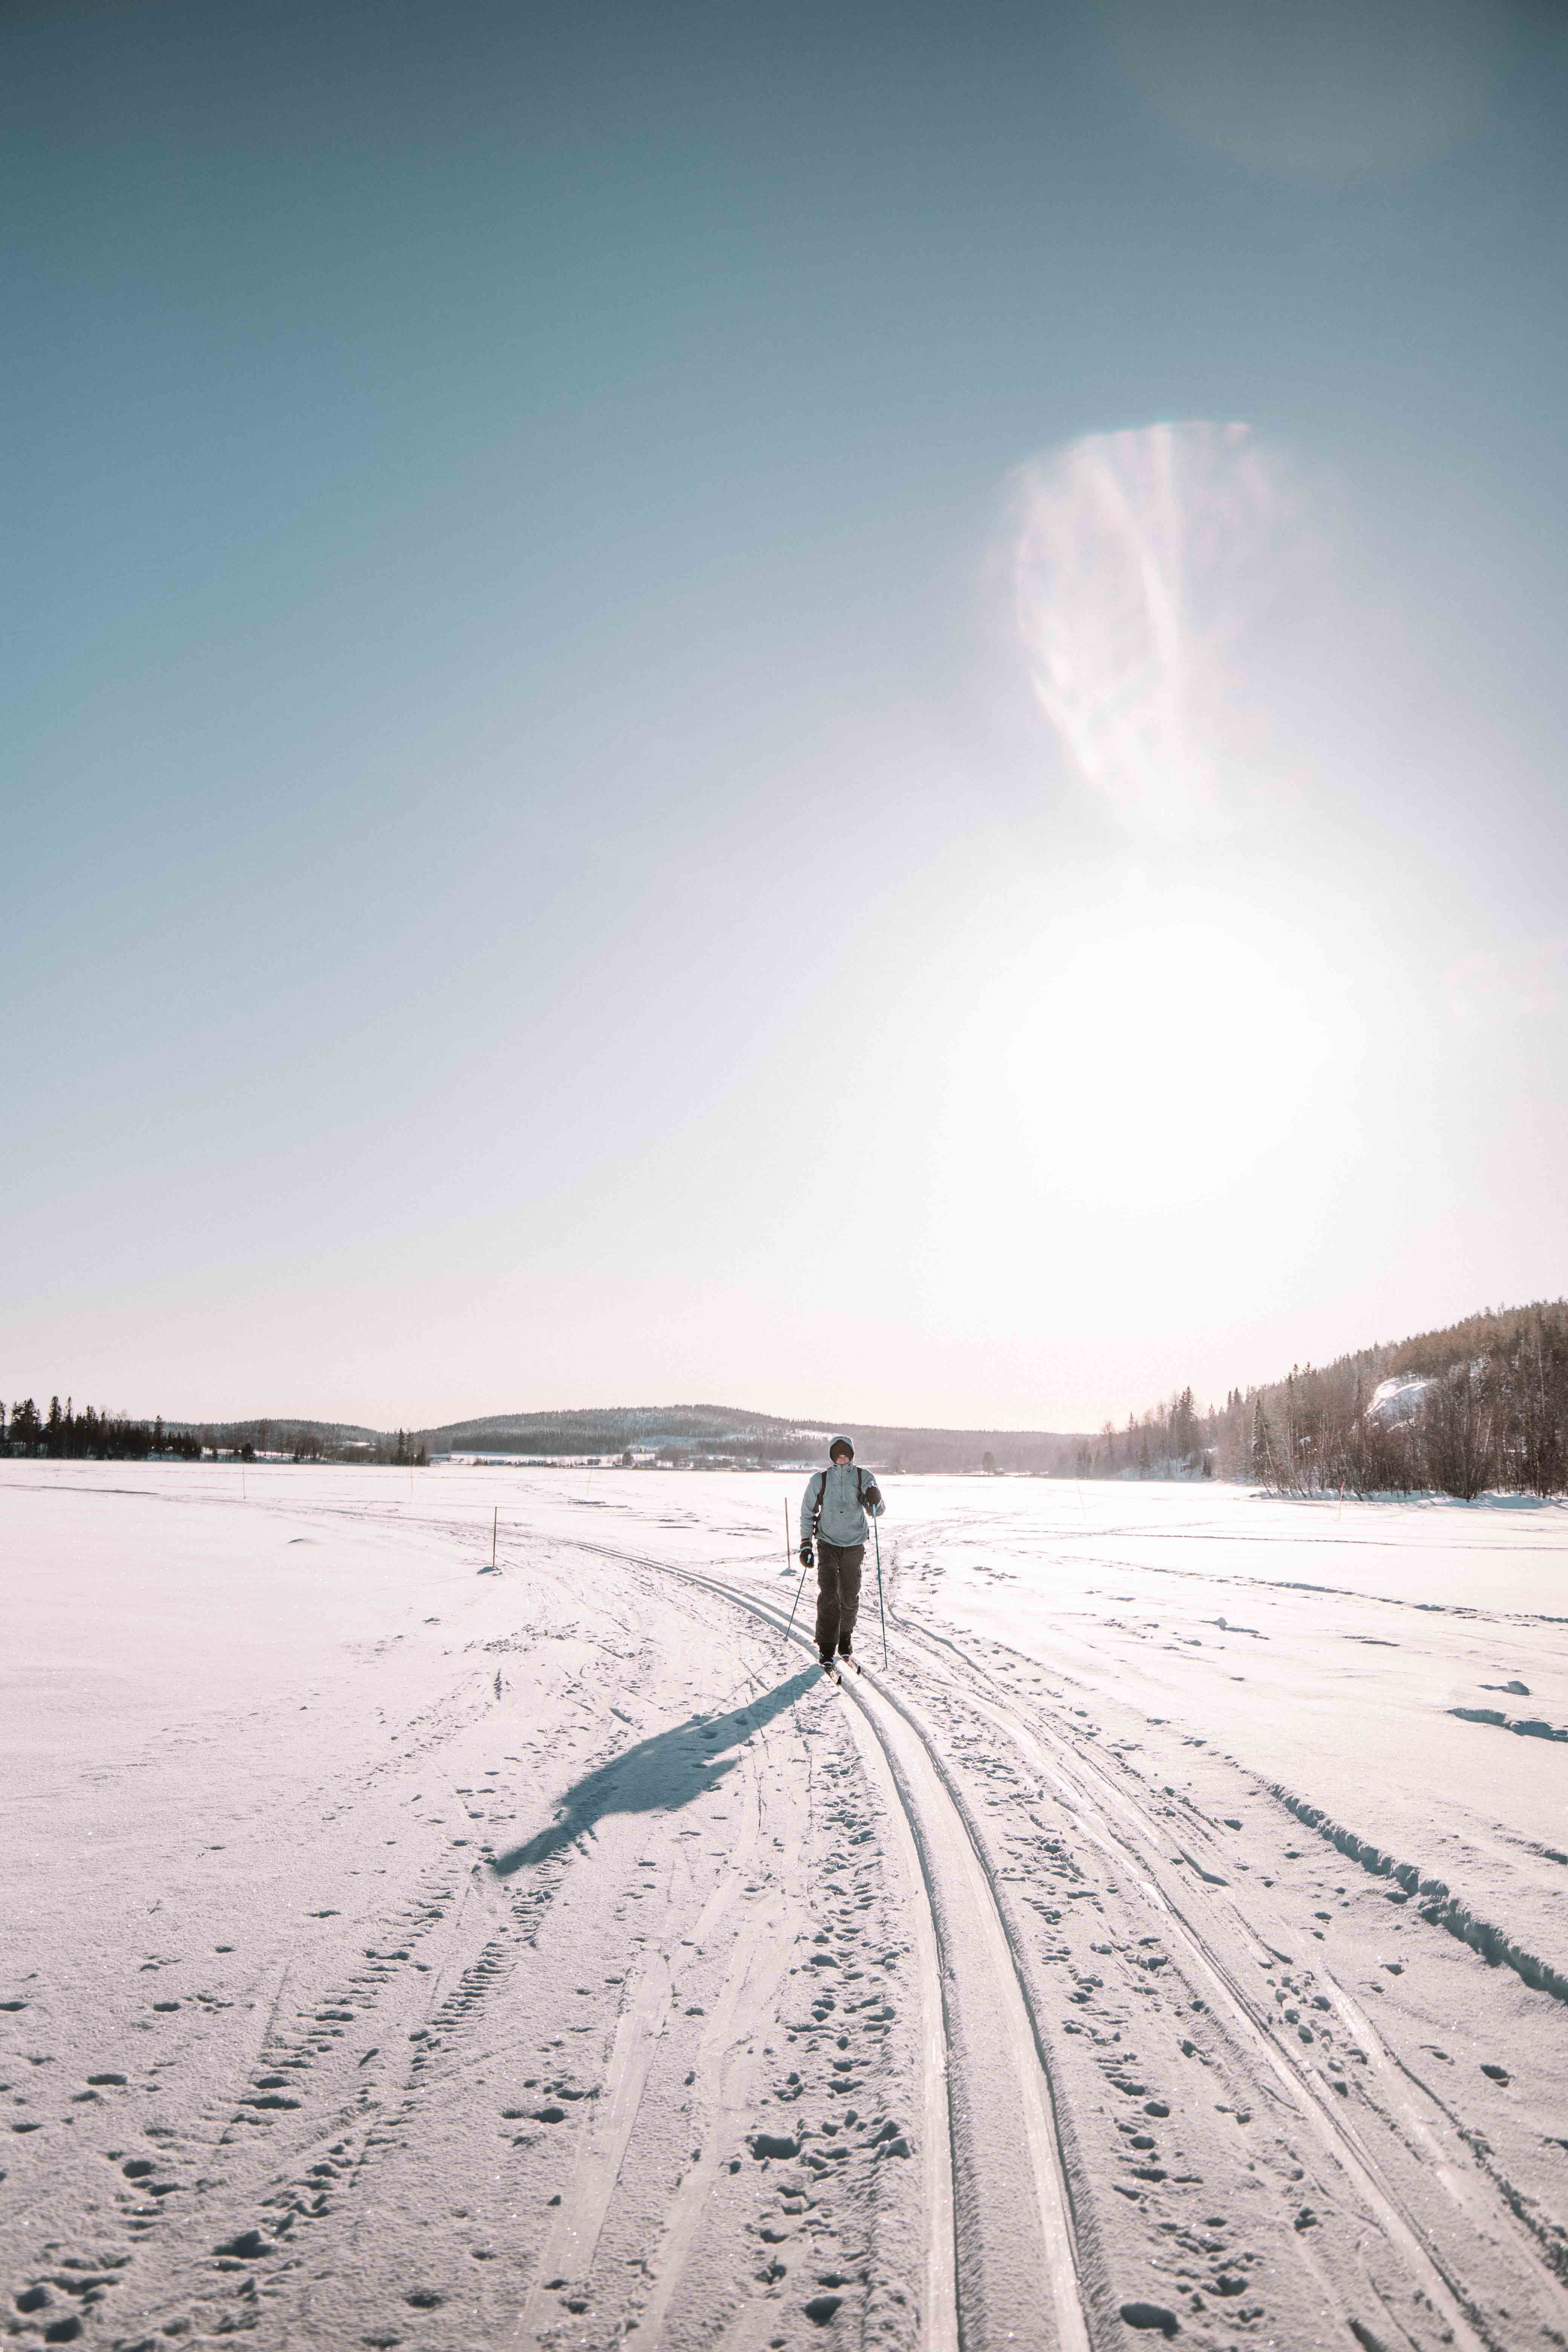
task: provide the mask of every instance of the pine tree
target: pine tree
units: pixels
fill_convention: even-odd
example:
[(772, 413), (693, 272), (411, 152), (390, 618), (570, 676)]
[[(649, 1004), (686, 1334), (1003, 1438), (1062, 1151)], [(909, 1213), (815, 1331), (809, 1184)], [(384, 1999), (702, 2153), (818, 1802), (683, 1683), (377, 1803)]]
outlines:
[(1260, 1393), (1255, 1403), (1251, 1452), (1252, 1472), (1255, 1476), (1265, 1482), (1268, 1480), (1272, 1465), (1272, 1440)]

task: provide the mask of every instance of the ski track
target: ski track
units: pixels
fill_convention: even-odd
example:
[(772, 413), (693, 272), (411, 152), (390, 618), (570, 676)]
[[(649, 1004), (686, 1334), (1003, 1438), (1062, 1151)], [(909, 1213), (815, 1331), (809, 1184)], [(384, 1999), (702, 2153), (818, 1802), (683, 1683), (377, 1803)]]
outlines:
[[(1140, 1896), (1178, 1933), (1212, 1994), (1224, 2005), (1233, 2028), (1273, 2075), (1296, 2116), (1309, 2119), (1331, 2157), (1353, 2180), (1380, 2227), (1403, 2253), (1452, 2340), (1470, 2352), (1489, 2336), (1475, 2329), (1436, 2252), (1426, 2246), (1395, 2196), (1384, 2186), (1357, 2132), (1331, 2112), (1321, 2079), (1280, 2047), (1267, 2013), (1251, 1999), (1215, 1938), (1194, 1925), (1182, 1901), (1160, 1883), (1160, 1862), (1192, 1858), (1162, 1854), (1168, 1843), (1090, 1759), (1078, 1758), (1073, 1771), (1007, 1708), (980, 1703), (975, 1710), (1017, 1746), (1040, 1772), (1074, 1802), (1080, 1824), (1114, 1867), (1120, 1857), (1135, 1864), (1134, 1885)], [(1466, 2201), (1423, 2119), (1415, 2119), (1447, 2189)], [(1235, 1904), (1229, 1905), (1236, 1927), (1259, 1965), (1274, 1955), (1255, 1937)], [(1336, 1985), (1339, 2007), (1353, 2032), (1371, 2033), (1370, 2022)], [(1122, 1816), (1126, 1827), (1120, 1834), (1109, 1818), (1113, 1811)]]
[[(137, 2313), (139, 2329), (113, 2340), (149, 2352), (169, 2340), (249, 2330), (298, 2288), (301, 2319), (311, 2317), (305, 2243), (316, 2227), (353, 2221), (374, 2178), (419, 2122), (443, 2050), (479, 2022), (489, 1997), (516, 1967), (507, 1933), (515, 1924), (526, 1943), (533, 1919), (554, 1894), (555, 1873), (521, 1896), (498, 1935), (462, 1864), (447, 1860), (425, 1868), (412, 1891), (374, 1926), (361, 1965), (327, 1982), (307, 2009), (287, 2011), (293, 1963), (285, 1963), (256, 2044), (240, 2053), (227, 2085), (198, 2108), (199, 2130), (133, 2124), (114, 2214), (132, 2244), (151, 2247), (186, 2198), (199, 2197), (205, 2249), (183, 2245), (161, 2265), (153, 2299)], [(65, 2255), (27, 2280), (14, 2298), (18, 2311), (36, 2312), (45, 2342), (75, 2341), (108, 2287), (135, 2288), (131, 2252)], [(336, 2045), (355, 2030), (359, 2041), (375, 2033), (348, 2084), (323, 2086), (319, 2079)], [(429, 1750), (476, 1710), (447, 1702), (413, 1719)], [(172, 2067), (195, 2050), (195, 2037), (184, 2033), (162, 2061)], [(120, 2074), (103, 2078), (128, 2106), (135, 2088)], [(360, 1774), (360, 1793), (393, 1767), (376, 1762)], [(338, 1805), (316, 1817), (331, 1823)]]
[[(892, 2120), (838, 2171), (814, 2147), (851, 2155), (831, 2120), (799, 2137), (801, 2173), (773, 2166), (761, 2202), (742, 2136), (768, 2122), (767, 2101), (850, 2093), (871, 2082), (891, 2028), (848, 2012), (808, 2066), (824, 2032), (816, 2010), (777, 2042), (800, 2052), (788, 2088), (771, 2094), (750, 2051), (784, 2000), (795, 2006), (804, 1937), (871, 1933), (864, 1906), (875, 1897), (878, 1843), (855, 1860), (837, 1853), (843, 1840), (874, 1839), (841, 1760), (806, 1763), (826, 1868), (841, 1874), (815, 1887), (773, 1829), (769, 1777), (799, 1806), (800, 1757), (783, 1747), (765, 1769), (766, 1727), (720, 1801), (740, 1829), (724, 1831), (717, 1883), (689, 1919), (678, 1911), (691, 1874), (679, 1841), (653, 1880), (624, 1888), (623, 1910), (647, 1899), (680, 1941), (679, 2001), (670, 1961), (630, 1927), (632, 1964), (617, 1987), (605, 2064), (593, 2063), (594, 2029), (555, 2015), (542, 2021), (530, 1966), (546, 1919), (584, 1850), (581, 1834), (500, 1887), (470, 1853), (428, 1861), (391, 1906), (354, 1924), (363, 1957), (333, 1974), (289, 1953), (254, 1982), (242, 2019), (186, 2003), (158, 2046), (163, 2080), (196, 2069), (206, 2080), (175, 2122), (160, 2122), (158, 2079), (130, 2064), (102, 2074), (88, 2096), (123, 2113), (107, 2205), (88, 2185), (63, 2202), (97, 2218), (63, 2238), (52, 2215), (62, 2210), (60, 2176), (45, 2173), (32, 2202), (6, 2204), (6, 2334), (48, 2344), (99, 2336), (107, 2320), (117, 2352), (254, 2332), (267, 2344), (393, 2347), (460, 2295), (405, 2249), (398, 2289), (374, 2274), (385, 2262), (386, 2222), (400, 2209), (426, 2226), (431, 2189), (421, 2174), (435, 2137), (481, 2130), (514, 2021), (552, 2050), (552, 2025), (587, 2034), (579, 2066), (562, 2062), (502, 2135), (534, 2173), (562, 2147), (552, 2223), (510, 2258), (531, 2273), (510, 2319), (473, 2305), (472, 2339), (525, 2344), (608, 2341), (585, 2318), (600, 2250), (618, 2227), (646, 2283), (627, 2315), (656, 2343), (710, 2340), (692, 2334), (689, 2302), (724, 2314), (724, 2342), (758, 2347), (836, 2310), (851, 2284), (861, 2342), (905, 2343), (922, 2325), (919, 2294), (881, 2295), (875, 2273), (907, 2278), (918, 2230), (903, 2251), (876, 2261), (877, 2231), (896, 2226), (908, 2149)], [(386, 1785), (439, 1792), (466, 1764), (461, 1742), (500, 1699), (505, 1655), (521, 1636), (463, 1645), (481, 1652), (406, 1724), (394, 1758), (370, 1758), (350, 1785), (296, 1801), (304, 1819), (330, 1826)], [(544, 1587), (568, 1643), (582, 1597), (530, 1559), (531, 1581)], [(491, 1819), (499, 1786), (455, 1792), (471, 1820)], [(763, 2236), (763, 2268), (742, 2285), (732, 2278), (748, 2237)], [(577, 1769), (571, 1737), (553, 1734), (548, 1781)], [(864, 2051), (830, 2082), (826, 2067), (853, 2026)], [(612, 1587), (595, 1597), (603, 1625), (624, 1624)], [(34, 2215), (53, 2231), (29, 2260), (23, 2249)], [(858, 2272), (841, 2276), (837, 2251), (858, 2243)], [(766, 1696), (764, 1674), (745, 1670), (750, 1694)]]
[[(1029, 1711), (967, 1650), (929, 1629), (889, 1616), (889, 1632), (908, 1664), (940, 1668), (943, 1696), (997, 1732), (1068, 1810), (1074, 1825), (1182, 1948), (1188, 1976), (1203, 1989), (1193, 2008), (1223, 2021), (1238, 2056), (1280, 2107), (1290, 2129), (1310, 2131), (1329, 2168), (1405, 2275), (1404, 2297), (1365, 2266), (1356, 2286), (1304, 2243), (1297, 2249), (1346, 2335), (1365, 2346), (1386, 2338), (1499, 2352), (1501, 2341), (1450, 2248), (1497, 2253), (1544, 2289), (1541, 2333), (1561, 2344), (1562, 2303), (1549, 2273), (1563, 2271), (1562, 2249), (1489, 2162), (1489, 2152), (1391, 2048), (1351, 1991), (1325, 1969), (1331, 2004), (1363, 2069), (1359, 2102), (1366, 2121), (1342, 2111), (1350, 2091), (1307, 2063), (1251, 1990), (1237, 1961), (1277, 1972), (1285, 1958), (1250, 1927), (1200, 1825), (1184, 1823), (1184, 1848), (1086, 1740), (1076, 1742), (1043, 1711)], [(1107, 2297), (1084, 2292), (1075, 2231), (1074, 2188), (1083, 2199), (1083, 2237), (1092, 2245), (1090, 2184), (1074, 2177), (1071, 2135), (1059, 2128), (1050, 2064), (1009, 1892), (942, 1738), (918, 1707), (862, 1668), (842, 1682), (889, 1761), (919, 1855), (941, 1956), (948, 2042), (949, 2121), (955, 2193), (956, 2340), (967, 2347), (1016, 2336), (1005, 2305), (987, 2306), (984, 2221), (1006, 2210), (1005, 2242), (1016, 2251), (1028, 2232), (998, 2179), (1034, 2181), (1055, 2329), (1044, 2331), (1037, 2309), (1019, 2339), (1076, 2347), (1104, 2340)], [(1448, 2226), (1437, 2230), (1394, 2184), (1365, 2123), (1376, 2119), (1442, 2193)], [(783, 1629), (786, 1616), (754, 1592), (687, 1568), (644, 1558), (642, 1566), (702, 1586)], [(1013, 2112), (994, 2102), (996, 2046), (1029, 2053), (1032, 2083)], [(1010, 2013), (992, 2044), (973, 2028), (977, 1982)], [(1117, 2316), (1140, 2329), (1177, 2320), (1173, 2310), (1134, 2299)], [(979, 2147), (973, 2119), (982, 2112), (991, 2148)], [(606, 1546), (580, 1547), (627, 1559)], [(963, 2016), (957, 1984), (970, 1993)]]
[[(947, 2352), (1110, 2352), (1147, 2331), (1205, 2345), (1360, 2343), (1363, 2352), (1509, 2352), (1528, 2338), (1568, 2345), (1563, 2234), (1511, 2186), (1492, 2150), (1400, 2053), (1327, 1959), (1291, 1961), (1230, 1882), (1227, 1851), (1198, 1807), (1163, 1802), (1093, 1728), (1016, 1685), (1034, 1661), (889, 1613), (898, 1685), (874, 1667), (731, 1741), (723, 1864), (700, 1904), (688, 1847), (674, 1844), (668, 1885), (626, 1884), (627, 1962), (572, 2022), (584, 1985), (533, 1989), (541, 1939), (599, 1826), (573, 1824), (515, 1879), (497, 1880), (483, 1834), (468, 1831), (355, 1924), (352, 1962), (287, 1946), (252, 1979), (245, 2009), (199, 1991), (165, 2021), (156, 2067), (205, 2080), (179, 2123), (160, 2120), (155, 2074), (100, 2070), (89, 2095), (125, 2115), (97, 2223), (11, 2264), (5, 2330), (27, 2344), (97, 2339), (135, 2352), (254, 2331), (268, 2345), (408, 2347), (447, 2305), (442, 2344), (604, 2345), (636, 2326), (644, 2343), (752, 2352), (795, 2341), (805, 2284), (808, 2336)], [(583, 1680), (612, 1662), (626, 1690), (647, 1660), (611, 1585), (595, 1593), (592, 1638), (572, 1579), (546, 1563), (561, 1549), (595, 1556), (644, 1593), (674, 1581), (741, 1611), (767, 1637), (742, 1675), (760, 1700), (787, 1613), (752, 1585), (577, 1537), (521, 1535), (515, 1522), (499, 1549), (503, 1576), (526, 1563), (542, 1627), (463, 1645), (439, 1693), (405, 1718), (396, 1753), (366, 1759), (351, 1786), (297, 1798), (302, 1828), (393, 1800), (432, 1760), (483, 1731), (517, 1646), (563, 1643), (550, 1725), (508, 1735), (560, 1770), (605, 1776), (601, 1708)], [(853, 2014), (800, 1959), (807, 1934), (828, 1916), (840, 1940), (862, 1931), (769, 1828), (767, 1741), (788, 1734), (805, 1748), (814, 1838), (884, 1836), (890, 1886), (856, 1896), (859, 1912), (902, 1888), (915, 2121), (889, 2149), (889, 2122), (852, 2168), (847, 2143), (784, 2131), (760, 2209), (747, 2157), (769, 2115), (763, 2033), (785, 2034), (797, 2067), (772, 2098), (826, 2097), (809, 2053), (848, 2045)], [(387, 2321), (365, 2299), (394, 2214), (419, 2215), (433, 2133), (479, 2164), (474, 2112), (531, 2063), (532, 2105), (500, 2109), (500, 2141), (553, 2217), (513, 2247), (481, 2302), (410, 2258)], [(451, 1545), (470, 1578), (479, 1538), (471, 1520), (409, 1523), (322, 1503), (314, 1517)], [(878, 2230), (894, 2243), (907, 2177), (920, 2224), (904, 2241), (910, 2300), (871, 2292)], [(1294, 2226), (1267, 2233), (1200, 2209), (1258, 2200), (1265, 2177), (1298, 2205)], [(457, 1790), (469, 1821), (516, 1829), (493, 1769)], [(1228, 2095), (1213, 2107), (1148, 2089), (1184, 2072)], [(841, 2095), (875, 2072), (878, 2043), (832, 2062)], [(740, 2282), (733, 2252), (746, 2232), (763, 2240), (763, 2267)], [(49, 2210), (47, 2185), (7, 2210), (16, 2231)], [(634, 1905), (664, 1896), (668, 1927), (633, 1930)], [(1496, 2316), (1500, 2274), (1519, 2311)]]
[[(1131, 1864), (1134, 1891), (1185, 1946), (1189, 1971), (1268, 2073), (1297, 2116), (1310, 2123), (1328, 2156), (1347, 2175), (1384, 2239), (1398, 2250), (1423, 2301), (1439, 2320), (1441, 2341), (1495, 2346), (1500, 2339), (1479, 2294), (1459, 2275), (1467, 2256), (1480, 2268), (1500, 2257), (1512, 2288), (1538, 2294), (1541, 2334), (1561, 2342), (1562, 2303), (1550, 2280), (1565, 2273), (1562, 2235), (1513, 2190), (1486, 2146), (1381, 2034), (1364, 2004), (1324, 1965), (1321, 1979), (1330, 1990), (1311, 2004), (1336, 2016), (1359, 2070), (1353, 2084), (1321, 2074), (1280, 2026), (1280, 2015), (1247, 1990), (1247, 1968), (1278, 1973), (1295, 1966), (1253, 1926), (1226, 1880), (1231, 1863), (1194, 1808), (1173, 1832), (1166, 1809), (1151, 1808), (1142, 1783), (1117, 1755), (1067, 1727), (1067, 1716), (1026, 1708), (972, 1653), (941, 1635), (906, 1622), (897, 1628), (908, 1658), (939, 1655), (944, 1675), (969, 1683), (966, 1703), (1019, 1751), (1112, 1867)], [(1391, 2143), (1402, 2186), (1393, 2187), (1373, 2139)], [(1447, 2210), (1410, 2192), (1438, 2187)], [(1354, 2333), (1366, 2327), (1346, 2304), (1346, 2319)], [(1037, 1673), (1020, 1656), (1008, 1663)]]
[[(840, 1682), (885, 1762), (905, 1819), (930, 1912), (930, 1949), (939, 1970), (942, 2041), (925, 2036), (926, 2114), (940, 2113), (944, 2077), (950, 2193), (940, 2179), (928, 2188), (928, 2242), (940, 2246), (948, 2210), (953, 2224), (953, 2267), (932, 2282), (928, 2343), (977, 2347), (1027, 2340), (1060, 2352), (1089, 2352), (1089, 2338), (1079, 2279), (1076, 2231), (1048, 2080), (987, 1866), (960, 1814), (932, 1748), (915, 1718), (882, 1694), (868, 1695), (865, 1671)], [(717, 1580), (644, 1559), (638, 1565), (704, 1586), (783, 1631), (784, 1612)], [(631, 1556), (584, 1542), (578, 1548), (624, 1560)], [(810, 1655), (815, 1646), (805, 1634), (791, 1634)]]

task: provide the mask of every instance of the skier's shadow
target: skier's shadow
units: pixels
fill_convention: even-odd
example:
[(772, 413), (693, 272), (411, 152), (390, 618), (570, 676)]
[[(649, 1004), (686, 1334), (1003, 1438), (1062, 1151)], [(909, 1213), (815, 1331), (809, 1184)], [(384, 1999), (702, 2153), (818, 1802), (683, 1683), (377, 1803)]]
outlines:
[(759, 1697), (720, 1716), (692, 1717), (677, 1727), (637, 1743), (584, 1778), (560, 1800), (556, 1822), (526, 1843), (491, 1859), (491, 1872), (502, 1879), (529, 1865), (543, 1862), (592, 1830), (606, 1814), (677, 1811), (734, 1770), (739, 1757), (714, 1762), (788, 1707), (819, 1680), (816, 1670), (804, 1670)]

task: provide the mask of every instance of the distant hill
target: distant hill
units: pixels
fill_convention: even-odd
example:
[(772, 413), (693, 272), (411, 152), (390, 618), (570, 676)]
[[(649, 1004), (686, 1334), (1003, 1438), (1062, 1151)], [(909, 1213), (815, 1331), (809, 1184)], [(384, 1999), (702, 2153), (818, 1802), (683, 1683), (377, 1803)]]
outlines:
[[(792, 1418), (702, 1403), (646, 1406), (615, 1406), (496, 1414), (417, 1430), (382, 1431), (369, 1426), (279, 1414), (223, 1421), (115, 1422), (116, 1447), (139, 1458), (165, 1450), (325, 1460), (402, 1465), (432, 1454), (478, 1454), (545, 1462), (630, 1454), (637, 1461), (716, 1466), (791, 1466), (823, 1461), (830, 1437), (843, 1427), (864, 1466), (895, 1470), (982, 1471), (1068, 1475), (1082, 1441), (1075, 1435), (1038, 1431), (955, 1430), (836, 1423), (824, 1418)], [(0, 1451), (96, 1457), (103, 1449), (108, 1423), (45, 1420), (28, 1406), (16, 1407), (8, 1435), (0, 1406)]]
[(677, 1444), (688, 1450), (733, 1447), (751, 1452), (792, 1444), (804, 1424), (742, 1410), (700, 1405), (605, 1407), (498, 1414), (416, 1431), (413, 1433), (434, 1451), (500, 1451), (550, 1454), (591, 1452)]
[(947, 1430), (834, 1422), (826, 1418), (791, 1419), (708, 1404), (678, 1404), (666, 1406), (632, 1406), (494, 1415), (409, 1433), (433, 1453), (511, 1454), (541, 1458), (632, 1452), (663, 1458), (724, 1463), (793, 1464), (821, 1459), (830, 1436), (842, 1427), (867, 1465), (896, 1470), (980, 1470), (988, 1453), (999, 1470), (1061, 1475), (1070, 1472), (1079, 1440), (1076, 1434), (1034, 1431)]
[(374, 1446), (387, 1441), (387, 1434), (364, 1426), (281, 1416), (263, 1417), (224, 1423), (166, 1422), (163, 1426), (171, 1434), (198, 1436), (206, 1444), (229, 1449), (250, 1443), (259, 1451), (291, 1452), (303, 1446), (331, 1451), (349, 1447)]

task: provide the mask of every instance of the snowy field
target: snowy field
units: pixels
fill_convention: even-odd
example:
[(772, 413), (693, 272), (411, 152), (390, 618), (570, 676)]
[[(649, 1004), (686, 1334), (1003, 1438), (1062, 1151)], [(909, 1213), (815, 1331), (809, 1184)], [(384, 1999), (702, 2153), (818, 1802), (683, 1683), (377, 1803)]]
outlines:
[(1534, 2347), (1568, 2342), (1568, 1517), (1560, 1506), (1280, 1503), (1226, 1487), (887, 1478), (887, 1670), (870, 1562), (858, 1643), (867, 1674), (838, 1691), (782, 1629), (792, 1598), (781, 1476), (57, 1465), (1, 1463), (0, 2311), (15, 2341), (154, 2347), (247, 2333), (259, 2347), (703, 2346), (1110, 2347), (1175, 2336), (1194, 2346)]

